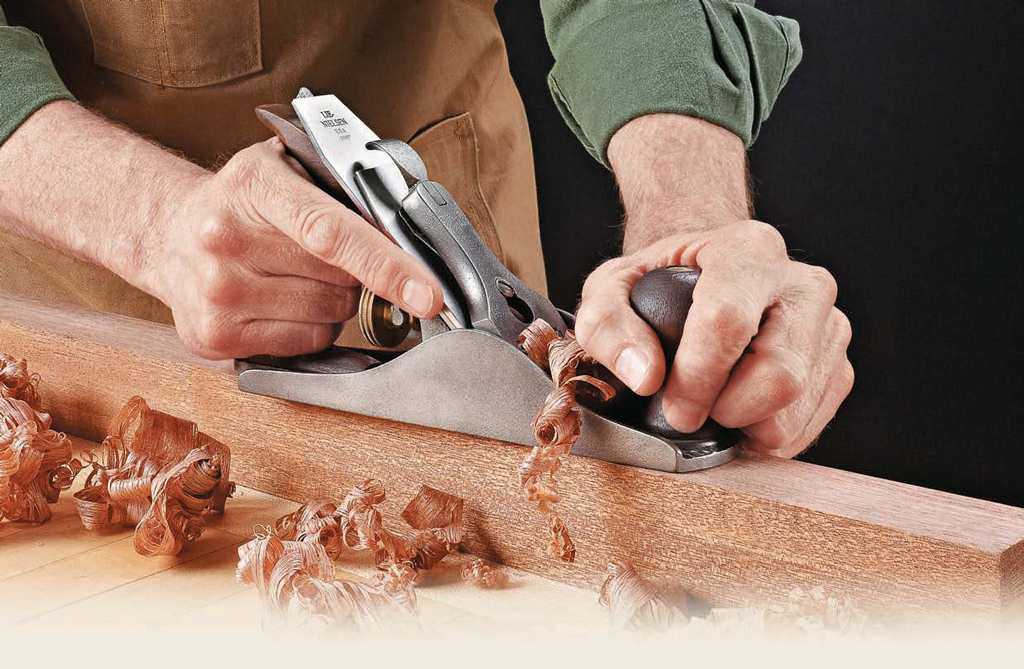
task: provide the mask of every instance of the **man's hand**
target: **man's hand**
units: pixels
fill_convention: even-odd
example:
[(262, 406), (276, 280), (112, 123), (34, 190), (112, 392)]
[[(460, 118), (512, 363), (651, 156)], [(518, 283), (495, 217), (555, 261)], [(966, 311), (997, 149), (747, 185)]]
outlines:
[(71, 102), (59, 101), (44, 106), (25, 121), (0, 149), (0, 226), (111, 271), (171, 306), (180, 337), (192, 352), (210, 358), (241, 357), (256, 354), (290, 355), (316, 351), (330, 345), (340, 323), (355, 313), (359, 283), (415, 315), (428, 318), (438, 313), (444, 300), (439, 286), (429, 271), (358, 216), (315, 187), (298, 164), (289, 158), (276, 138), (243, 150), (215, 175)]
[(283, 145), (275, 138), (240, 151), (217, 174), (204, 174), (183, 184), (180, 195), (169, 197), (167, 211), (148, 242), (153, 245), (144, 271), (152, 277), (153, 293), (172, 308), (179, 335), (192, 352), (208, 358), (242, 357), (253, 354), (291, 355), (324, 349), (337, 337), (341, 323), (356, 314), (360, 284), (417, 316), (430, 317), (439, 313), (443, 299), (439, 285), (427, 269), (362, 219), (313, 185), (299, 165), (285, 155)]
[(707, 232), (678, 235), (661, 240), (636, 253), (603, 263), (586, 281), (575, 330), (582, 346), (640, 395), (649, 395), (661, 387), (666, 372), (663, 354), (655, 334), (629, 307), (629, 294), (634, 283), (649, 270), (670, 265), (693, 265), (702, 269), (677, 355), (669, 373), (663, 410), (668, 422), (683, 432), (695, 431), (709, 415), (725, 427), (743, 428), (748, 447), (790, 457), (805, 449), (827, 424), (853, 385), (853, 370), (845, 354), (851, 332), (849, 321), (834, 305), (836, 284), (827, 270), (789, 260), (780, 234), (772, 227), (756, 221), (741, 221)]
[(668, 375), (663, 410), (667, 420), (680, 431), (693, 432), (710, 416), (724, 426), (744, 429), (746, 447), (791, 458), (814, 442), (852, 387), (854, 373), (845, 353), (852, 333), (848, 319), (834, 306), (837, 285), (827, 270), (789, 260), (783, 238), (772, 226), (748, 219), (742, 144), (730, 133), (693, 119), (659, 115), (635, 120), (616, 133), (608, 152), (620, 183), (627, 212), (625, 256), (603, 263), (586, 281), (575, 330), (582, 346), (640, 395), (653, 394), (666, 378), (664, 357), (654, 332), (629, 308), (629, 294), (634, 283), (649, 270), (668, 265), (694, 265), (702, 270), (676, 358)]

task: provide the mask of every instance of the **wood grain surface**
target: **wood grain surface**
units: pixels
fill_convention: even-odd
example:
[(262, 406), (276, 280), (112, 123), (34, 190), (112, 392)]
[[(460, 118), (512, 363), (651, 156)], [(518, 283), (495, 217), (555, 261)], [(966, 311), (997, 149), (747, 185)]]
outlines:
[(749, 456), (709, 471), (673, 475), (574, 457), (566, 459), (560, 476), (563, 515), (579, 548), (575, 564), (563, 564), (545, 554), (546, 531), (537, 513), (520, 497), (515, 472), (528, 449), (504, 443), (240, 393), (230, 362), (213, 363), (189, 357), (170, 328), (114, 316), (0, 295), (0, 351), (29, 360), (31, 369), (41, 374), (43, 403), (61, 429), (89, 439), (101, 439), (112, 416), (134, 393), (144, 396), (153, 408), (197, 421), (201, 429), (232, 447), (234, 478), (243, 485), (295, 500), (317, 497), (340, 498), (352, 485), (370, 476), (382, 479), (390, 494), (383, 510), (393, 520), (422, 482), (466, 498), (466, 547), (470, 552), (578, 587), (598, 589), (609, 559), (630, 560), (646, 575), (679, 584), (716, 606), (760, 604), (783, 599), (790, 589), (824, 584), (832, 594), (851, 597), (865, 609), (923, 619), (994, 621), (1018, 620), (1024, 611), (1024, 510), (794, 461)]

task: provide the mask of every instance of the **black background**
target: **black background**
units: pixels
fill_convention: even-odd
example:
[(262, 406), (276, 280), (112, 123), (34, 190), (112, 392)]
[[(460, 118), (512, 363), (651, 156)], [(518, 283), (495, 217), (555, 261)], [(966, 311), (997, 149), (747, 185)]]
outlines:
[[(781, 229), (795, 258), (830, 268), (840, 285), (839, 307), (849, 315), (855, 331), (849, 354), (857, 373), (856, 386), (833, 423), (804, 460), (1024, 507), (1024, 447), (1020, 300), (1024, 286), (1021, 182), (1024, 4), (1017, 1), (907, 0), (828, 3), (788, 0), (762, 0), (757, 7), (799, 20), (805, 55), (751, 151), (757, 215)], [(556, 112), (544, 80), (552, 62), (536, 2), (501, 0), (497, 11), (508, 43), (511, 68), (524, 97), (533, 133), (543, 234), (551, 297), (560, 307), (574, 308), (585, 275), (603, 258), (616, 254), (620, 213), (611, 176), (585, 153)]]

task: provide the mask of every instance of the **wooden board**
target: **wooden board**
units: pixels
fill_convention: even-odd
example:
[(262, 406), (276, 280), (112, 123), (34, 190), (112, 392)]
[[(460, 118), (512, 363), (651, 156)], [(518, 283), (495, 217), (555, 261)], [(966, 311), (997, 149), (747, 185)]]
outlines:
[(197, 360), (184, 353), (171, 329), (124, 318), (0, 296), (0, 350), (26, 359), (43, 378), (42, 397), (61, 428), (90, 439), (103, 438), (108, 421), (131, 395), (144, 395), (153, 407), (197, 421), (203, 430), (232, 447), (235, 478), (244, 485), (295, 500), (316, 497), (340, 498), (354, 484), (370, 476), (385, 481), (389, 495), (384, 510), (392, 519), (423, 482), (466, 498), (467, 550), (575, 586), (597, 589), (610, 559), (629, 559), (642, 573), (676, 582), (715, 605), (762, 604), (783, 599), (790, 589), (824, 584), (835, 595), (848, 596), (869, 610), (901, 613), (916, 619), (940, 615), (948, 619), (1007, 620), (1024, 610), (1024, 510), (807, 464), (764, 457), (747, 457), (711, 470), (688, 474), (666, 474), (575, 457), (567, 458), (561, 474), (562, 510), (579, 548), (575, 564), (563, 564), (545, 555), (546, 531), (536, 512), (522, 500), (514, 474), (527, 449), (504, 443), (239, 393), (231, 364)]

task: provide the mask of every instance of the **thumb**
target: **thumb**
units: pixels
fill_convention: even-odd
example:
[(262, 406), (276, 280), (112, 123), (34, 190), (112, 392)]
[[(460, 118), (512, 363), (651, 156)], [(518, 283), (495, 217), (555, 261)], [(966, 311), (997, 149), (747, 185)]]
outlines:
[(644, 271), (623, 257), (605, 263), (596, 269), (587, 279), (576, 318), (575, 332), (581, 347), (599, 362), (613, 371), (620, 380), (639, 395), (650, 395), (660, 387), (665, 373), (664, 354), (655, 333), (633, 310), (629, 301), (630, 291)]

